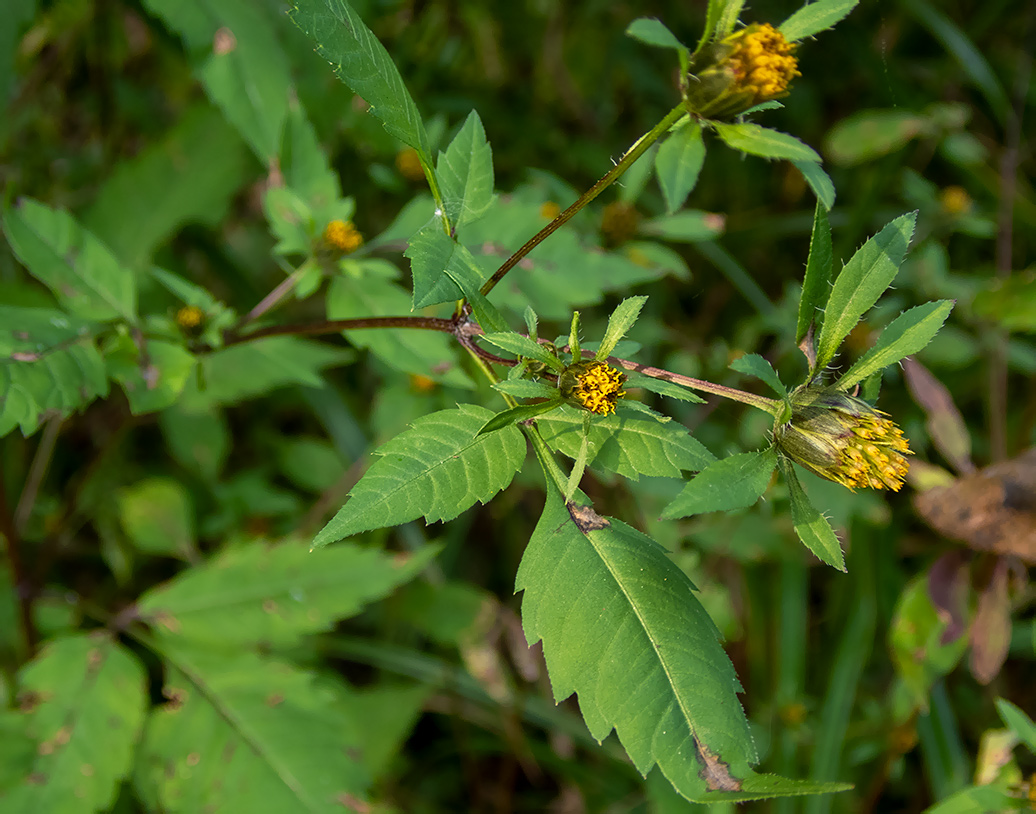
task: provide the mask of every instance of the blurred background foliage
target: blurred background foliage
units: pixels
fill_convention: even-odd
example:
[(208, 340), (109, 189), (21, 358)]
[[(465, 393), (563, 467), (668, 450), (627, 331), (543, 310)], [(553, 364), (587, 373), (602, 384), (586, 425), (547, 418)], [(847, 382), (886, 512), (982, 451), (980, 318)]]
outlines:
[[(1018, 0), (865, 0), (845, 22), (799, 50), (801, 79), (765, 124), (798, 136), (821, 151), (839, 197), (830, 215), (837, 257), (846, 258), (871, 233), (903, 211), (920, 210), (918, 233), (895, 288), (849, 339), (856, 354), (903, 308), (937, 297), (958, 300), (948, 325), (914, 363), (887, 373), (879, 405), (903, 426), (917, 455), (911, 487), (896, 495), (855, 494), (814, 479), (807, 486), (847, 542), (848, 576), (815, 565), (795, 542), (781, 490), (750, 511), (663, 524), (655, 519), (674, 486), (647, 477), (629, 487), (596, 472), (585, 487), (597, 503), (656, 536), (694, 579), (736, 665), (766, 771), (856, 783), (847, 795), (748, 805), (751, 811), (921, 811), (996, 771), (1015, 785), (1036, 771), (1031, 754), (999, 768), (979, 746), (1000, 723), (994, 700), (1004, 697), (1032, 715), (1036, 707), (1036, 622), (1027, 570), (1036, 560), (1036, 439), (1036, 169), (1031, 146), (1036, 5)], [(278, 174), (261, 127), (243, 127), (242, 99), (214, 99), (212, 48), (250, 48), (256, 93), (290, 84), (356, 208), (353, 220), (367, 238), (383, 233), (424, 185), (410, 158), (336, 78), (276, 2), (69, 0), (9, 0), (0, 23), (0, 175), (7, 202), (25, 194), (72, 211), (129, 265), (173, 269), (243, 313), (285, 278), (262, 210), (262, 194)], [(414, 418), (461, 400), (469, 378), (406, 374), (369, 355), (369, 364), (346, 365), (346, 344), (332, 341), (310, 375), (249, 381), (246, 368), (212, 408), (133, 416), (121, 392), (27, 439), (13, 433), (0, 441), (4, 501), (16, 516), (24, 483), (36, 494), (22, 511), (40, 634), (96, 624), (69, 595), (111, 613), (228, 540), (313, 532), (339, 506), (370, 450)], [(433, 572), (323, 638), (310, 655), (368, 689), (379, 797), (402, 811), (691, 812), (655, 773), (644, 784), (612, 740), (597, 748), (569, 702), (553, 707), (540, 657), (523, 646), (513, 576), (543, 497), (530, 475), (489, 505), (444, 527), (409, 526), (368, 536), (399, 550), (442, 543)], [(643, 47), (622, 34), (634, 17), (657, 16), (690, 44), (699, 36), (706, 2), (383, 2), (354, 4), (394, 58), (439, 145), (477, 108), (493, 148), (498, 190), (517, 199), (565, 206), (674, 104), (676, 75), (670, 53)], [(806, 370), (791, 339), (815, 198), (791, 164), (745, 158), (713, 142), (689, 206), (712, 215), (707, 228), (660, 224), (664, 197), (636, 168), (582, 217), (580, 230), (613, 248), (647, 235), (668, 239), (687, 272), (637, 287), (652, 297), (632, 338), (644, 347), (640, 360), (722, 383), (745, 385), (727, 366), (739, 354), (758, 351), (793, 378)], [(770, 428), (762, 414), (712, 402), (670, 408), (717, 455), (760, 445)], [(27, 277), (6, 244), (0, 247), (0, 304), (47, 306), (51, 296)], [(12, 608), (4, 607), (0, 649), (7, 682), (20, 657)], [(142, 312), (173, 314), (177, 303), (161, 286), (141, 283)], [(798, 4), (769, 0), (748, 10), (745, 20), (778, 23)], [(324, 319), (318, 296), (286, 305), (286, 322)], [(608, 310), (583, 308), (589, 337)], [(218, 42), (223, 25), (233, 28), (236, 42)], [(119, 811), (143, 810), (126, 794)]]

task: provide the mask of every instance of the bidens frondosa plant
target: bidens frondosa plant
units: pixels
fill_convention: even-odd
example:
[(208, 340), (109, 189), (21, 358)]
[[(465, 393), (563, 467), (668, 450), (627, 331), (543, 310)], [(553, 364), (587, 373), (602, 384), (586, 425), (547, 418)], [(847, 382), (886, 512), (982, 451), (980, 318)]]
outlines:
[[(383, 233), (365, 241), (352, 220), (357, 203), (344, 194), (297, 99), (260, 133), (261, 155), (282, 182), (268, 186), (263, 204), (285, 279), (242, 315), (179, 274), (152, 269), (148, 281), (182, 304), (177, 316), (139, 315), (135, 273), (71, 216), (31, 200), (5, 212), (4, 229), (15, 253), (65, 309), (22, 315), (28, 336), (42, 330), (55, 351), (47, 360), (20, 332), (13, 340), (20, 377), (5, 403), (0, 429), (34, 432), (45, 416), (65, 415), (108, 390), (108, 375), (123, 386), (132, 413), (175, 411), (162, 427), (187, 442), (189, 464), (221, 441), (194, 444), (194, 429), (221, 405), (253, 395), (251, 362), (276, 368), (264, 388), (293, 384), (311, 393), (326, 385), (320, 369), (370, 356), (404, 384), (376, 397), (377, 411), (409, 392), (430, 410), (378, 448), (359, 482), (357, 466), (316, 484), (323, 497), (301, 526), (307, 538), (336, 507), (334, 517), (311, 539), (314, 550), (377, 529), (408, 525), (414, 554), (400, 567), (372, 546), (350, 542), (308, 555), (296, 545), (231, 552), (218, 568), (135, 600), (126, 632), (160, 659), (186, 719), (217, 694), (194, 691), (232, 628), (224, 617), (192, 625), (194, 590), (202, 594), (212, 572), (246, 573), (262, 584), (285, 571), (282, 595), (236, 608), (254, 634), (229, 683), (281, 679), (249, 694), (262, 716), (297, 715), (304, 732), (283, 755), (279, 733), (294, 731), (291, 717), (269, 740), (224, 740), (205, 766), (218, 766), (224, 752), (249, 762), (260, 752), (287, 777), (285, 796), (303, 784), (306, 811), (337, 805), (365, 811), (373, 784), (336, 737), (351, 728), (323, 719), (358, 703), (328, 669), (319, 685), (338, 701), (272, 704), (311, 680), (312, 639), (414, 575), (438, 553), (412, 521), (446, 522), (509, 487), (533, 450), (547, 497), (515, 577), (528, 645), (541, 642), (556, 702), (576, 693), (590, 735), (600, 742), (614, 730), (643, 776), (657, 766), (681, 796), (706, 803), (838, 791), (845, 786), (761, 774), (736, 675), (687, 574), (648, 536), (607, 512), (615, 490), (580, 491), (588, 467), (616, 480), (676, 479), (664, 519), (746, 508), (763, 496), (779, 467), (783, 481), (772, 493), (800, 539), (822, 561), (844, 570), (841, 540), (799, 482), (800, 469), (849, 487), (900, 488), (910, 447), (897, 427), (873, 406), (883, 369), (926, 345), (950, 312), (950, 302), (925, 303), (902, 313), (859, 359), (836, 358), (844, 340), (892, 282), (913, 235), (914, 215), (902, 215), (873, 237), (835, 275), (828, 214), (835, 193), (815, 151), (795, 137), (741, 119), (776, 104), (800, 74), (795, 43), (825, 30), (853, 7), (844, 0), (817, 0), (778, 26), (738, 21), (739, 3), (711, 0), (699, 45), (693, 51), (657, 20), (636, 20), (628, 32), (642, 42), (675, 51), (679, 80), (668, 111), (593, 187), (561, 211), (559, 184), (498, 197), (487, 131), (474, 110), (439, 146), (386, 51), (346, 0), (295, 0), (291, 17), (388, 132), (403, 181), (426, 180), (428, 186)], [(602, 235), (571, 220), (648, 152), (669, 214), (680, 215), (706, 157), (706, 132), (740, 153), (793, 162), (818, 197), (796, 324), (768, 327), (778, 345), (805, 355), (807, 374), (790, 389), (765, 358), (749, 352), (730, 366), (770, 388), (766, 396), (636, 361), (637, 346), (619, 344), (635, 327), (648, 297), (628, 296), (614, 308), (596, 348), (582, 341), (578, 311), (649, 280), (682, 275), (678, 252), (648, 237), (630, 200), (607, 211)], [(698, 392), (750, 406), (772, 416), (773, 436), (766, 448), (717, 458), (679, 422), (647, 405), (648, 395), (694, 403)], [(162, 716), (144, 737), (139, 765), (156, 810), (177, 810), (186, 784), (219, 777), (219, 771), (193, 772)], [(366, 444), (345, 403), (312, 397), (314, 413), (332, 413), (342, 435)], [(275, 310), (321, 293), (321, 320), (302, 324), (274, 319)], [(45, 388), (54, 358), (85, 375), (57, 399)], [(249, 481), (226, 488), (235, 502), (257, 494), (261, 510), (281, 493)], [(266, 672), (253, 666), (275, 648), (302, 656), (300, 665)], [(324, 604), (310, 613), (296, 575), (315, 575)], [(146, 686), (137, 656), (112, 640), (110, 663), (133, 663), (142, 697)], [(37, 811), (28, 780), (7, 810)], [(187, 732), (227, 726), (225, 704)], [(533, 302), (553, 327), (569, 323), (568, 337), (545, 338)], [(300, 336), (334, 335), (338, 346), (308, 344)], [(81, 245), (90, 264), (61, 265)], [(168, 505), (184, 499), (178, 490), (158, 486)], [(239, 73), (221, 68), (205, 75), (229, 81)], [(164, 552), (193, 563), (197, 550)], [(355, 484), (341, 506), (340, 483)], [(495, 289), (509, 273), (507, 297)], [(309, 466), (295, 475), (312, 484)]]

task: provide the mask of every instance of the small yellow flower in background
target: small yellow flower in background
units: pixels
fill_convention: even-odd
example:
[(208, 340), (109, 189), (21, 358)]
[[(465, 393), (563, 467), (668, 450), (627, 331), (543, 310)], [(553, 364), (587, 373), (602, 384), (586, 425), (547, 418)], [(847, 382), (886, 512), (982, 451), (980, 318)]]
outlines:
[(616, 201), (605, 205), (602, 215), (601, 231), (608, 244), (613, 246), (620, 245), (632, 239), (637, 233), (641, 219), (640, 215), (632, 204), (621, 201)]
[(410, 146), (401, 150), (396, 154), (395, 161), (396, 168), (404, 178), (410, 181), (419, 181), (424, 179), (424, 170), (421, 164), (419, 156), (416, 150)]
[(183, 329), (188, 330), (198, 327), (202, 322), (204, 318), (204, 313), (199, 307), (191, 305), (185, 305), (176, 312), (175, 320), (178, 326)]
[(410, 378), (410, 382), (412, 390), (419, 393), (426, 393), (431, 392), (436, 388), (437, 384), (435, 380), (428, 376), (421, 374), (411, 374)]
[(540, 208), (540, 214), (544, 219), (553, 220), (561, 213), (561, 207), (556, 203), (552, 201), (547, 201), (542, 204)]
[(800, 74), (794, 52), (796, 45), (787, 41), (779, 31), (768, 23), (750, 25), (705, 48), (692, 60), (690, 81), (687, 93), (687, 104), (690, 111), (705, 118), (722, 119), (731, 118), (760, 103), (777, 99), (787, 95), (791, 80)]
[(575, 401), (586, 410), (601, 415), (614, 414), (617, 401), (623, 394), (622, 387), (627, 378), (625, 374), (602, 361), (588, 361), (571, 364), (560, 377), (559, 385), (562, 395)]
[(790, 420), (775, 427), (775, 438), (778, 448), (789, 458), (815, 474), (838, 483), (852, 490), (859, 488), (891, 489), (897, 492), (902, 486), (909, 466), (904, 456), (912, 454), (900, 428), (878, 411), (863, 401), (834, 390), (810, 386), (792, 395), (792, 415)]
[(336, 219), (328, 223), (323, 232), (324, 243), (330, 248), (335, 249), (343, 253), (347, 253), (357, 250), (363, 243), (363, 237), (351, 221)]
[(940, 194), (940, 204), (944, 213), (951, 215), (957, 215), (965, 213), (971, 209), (973, 202), (971, 197), (965, 189), (959, 186), (953, 185), (942, 190)]

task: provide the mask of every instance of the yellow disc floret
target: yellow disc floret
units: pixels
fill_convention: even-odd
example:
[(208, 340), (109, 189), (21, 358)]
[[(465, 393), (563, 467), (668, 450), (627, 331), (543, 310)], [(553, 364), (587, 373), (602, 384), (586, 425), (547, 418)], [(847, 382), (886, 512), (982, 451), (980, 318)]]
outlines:
[(330, 248), (343, 253), (353, 252), (363, 244), (363, 237), (351, 221), (336, 219), (328, 223), (323, 232), (323, 241)]
[(178, 326), (183, 329), (188, 330), (195, 328), (201, 324), (205, 316), (203, 311), (199, 307), (192, 305), (185, 305), (176, 312), (175, 320)]
[(623, 394), (622, 387), (627, 378), (625, 374), (601, 361), (577, 362), (570, 366), (561, 377), (559, 384), (563, 394), (588, 411), (601, 415), (614, 414), (617, 401)]

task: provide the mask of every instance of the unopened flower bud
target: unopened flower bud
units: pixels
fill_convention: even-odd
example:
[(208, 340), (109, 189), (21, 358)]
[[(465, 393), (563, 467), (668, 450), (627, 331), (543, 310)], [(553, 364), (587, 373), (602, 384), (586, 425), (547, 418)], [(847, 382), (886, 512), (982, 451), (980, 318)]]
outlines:
[(904, 455), (912, 454), (900, 428), (880, 412), (861, 400), (832, 389), (814, 386), (800, 389), (791, 398), (792, 414), (790, 420), (776, 424), (774, 432), (777, 446), (787, 457), (815, 474), (854, 490), (863, 487), (898, 491), (903, 484), (908, 468)]
[(689, 111), (706, 119), (729, 119), (763, 102), (786, 96), (791, 80), (800, 74), (793, 52), (797, 47), (769, 24), (752, 24), (704, 48), (692, 59), (686, 100)]
[(337, 219), (329, 222), (325, 228), (322, 236), (325, 247), (340, 254), (352, 252), (359, 248), (363, 243), (363, 237), (351, 221)]
[(622, 387), (627, 378), (625, 374), (602, 361), (583, 361), (570, 365), (561, 375), (559, 381), (559, 389), (564, 397), (570, 399), (584, 409), (600, 415), (614, 414), (617, 401), (623, 394)]

